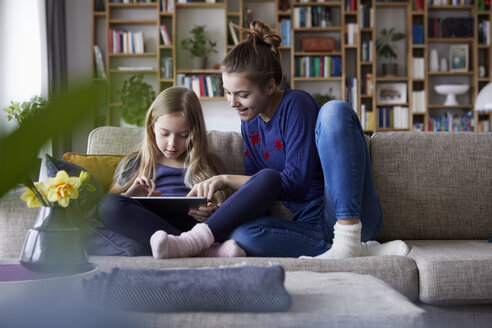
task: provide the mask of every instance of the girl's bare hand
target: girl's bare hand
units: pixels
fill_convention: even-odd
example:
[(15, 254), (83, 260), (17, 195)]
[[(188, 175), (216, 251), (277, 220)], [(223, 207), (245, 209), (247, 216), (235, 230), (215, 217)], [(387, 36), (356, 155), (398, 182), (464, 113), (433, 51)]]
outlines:
[(211, 201), (215, 192), (223, 189), (227, 187), (221, 175), (217, 175), (195, 185), (188, 194), (187, 196), (206, 197), (208, 201)]
[(207, 206), (202, 206), (198, 209), (192, 209), (187, 213), (191, 216), (196, 220), (200, 222), (204, 222), (206, 220), (216, 211), (218, 207), (213, 203), (208, 201)]
[(161, 195), (161, 192), (156, 190), (156, 186), (154, 180), (148, 178), (144, 176), (140, 176), (142, 177), (137, 177), (132, 185), (132, 186), (123, 194), (130, 197), (136, 196), (145, 197), (157, 196)]

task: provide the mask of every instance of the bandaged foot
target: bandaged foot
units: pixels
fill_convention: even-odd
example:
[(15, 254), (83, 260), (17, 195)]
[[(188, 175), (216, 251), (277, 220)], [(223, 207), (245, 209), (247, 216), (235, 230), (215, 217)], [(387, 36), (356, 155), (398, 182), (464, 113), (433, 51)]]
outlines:
[(241, 248), (239, 246), (233, 239), (229, 239), (223, 243), (214, 243), (210, 248), (206, 249), (197, 255), (199, 257), (225, 257), (229, 258), (234, 257), (245, 257), (246, 255), (245, 251)]
[(161, 230), (154, 233), (151, 237), (150, 241), (153, 257), (158, 259), (169, 258), (190, 257), (195, 256), (212, 245), (214, 241), (214, 237), (209, 227), (204, 223), (199, 223), (193, 227), (190, 231), (182, 233), (180, 236), (176, 236), (170, 235)]
[(406, 243), (400, 240), (395, 240), (385, 243), (381, 244), (376, 241), (371, 241), (363, 242), (362, 244), (364, 256), (374, 256), (391, 255), (395, 255), (406, 256), (409, 252), (410, 248)]

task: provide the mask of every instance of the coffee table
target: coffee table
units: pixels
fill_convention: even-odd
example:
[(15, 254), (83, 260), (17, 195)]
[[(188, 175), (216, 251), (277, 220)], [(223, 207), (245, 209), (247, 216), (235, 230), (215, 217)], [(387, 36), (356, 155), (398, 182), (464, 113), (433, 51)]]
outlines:
[(31, 271), (20, 264), (18, 260), (0, 260), (0, 307), (3, 302), (8, 302), (21, 295), (40, 293), (48, 293), (53, 287), (62, 288), (67, 288), (71, 289), (79, 286), (82, 280), (90, 277), (99, 271), (99, 268), (96, 264), (88, 263), (84, 271), (79, 273), (70, 274), (37, 272)]

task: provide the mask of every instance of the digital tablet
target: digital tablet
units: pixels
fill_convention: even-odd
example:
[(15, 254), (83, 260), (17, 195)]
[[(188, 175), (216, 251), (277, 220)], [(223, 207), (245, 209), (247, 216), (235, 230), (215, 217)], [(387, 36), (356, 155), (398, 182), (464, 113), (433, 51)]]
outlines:
[(197, 209), (201, 206), (206, 206), (207, 202), (206, 197), (166, 197), (160, 196), (158, 197), (131, 197), (139, 202), (144, 205), (148, 209), (162, 217), (175, 219), (184, 218), (191, 218), (188, 214), (190, 209)]

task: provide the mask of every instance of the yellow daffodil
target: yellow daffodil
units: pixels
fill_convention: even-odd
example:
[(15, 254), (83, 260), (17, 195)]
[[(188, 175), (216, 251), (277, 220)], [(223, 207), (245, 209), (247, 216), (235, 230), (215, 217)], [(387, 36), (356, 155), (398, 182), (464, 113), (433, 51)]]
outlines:
[[(79, 177), (70, 177), (65, 170), (60, 170), (55, 177), (48, 178), (44, 183), (40, 182), (33, 186), (32, 182), (28, 181), (26, 183), (27, 189), (20, 198), (27, 203), (27, 207), (53, 206), (57, 201), (60, 206), (65, 207), (69, 205), (71, 199), (77, 199), (79, 196), (79, 190), (87, 189), (87, 190), (92, 192), (96, 190), (93, 185), (89, 184), (90, 174), (85, 171), (81, 171)], [(37, 189), (37, 194), (33, 191)]]
[[(25, 192), (21, 195), (21, 199), (24, 200), (29, 208), (38, 207), (42, 205), (40, 201), (36, 195), (31, 188), (26, 188)], [(43, 182), (40, 182), (35, 185), (35, 189), (36, 187), (38, 191), (45, 193), (45, 186)]]
[(63, 207), (67, 207), (71, 199), (77, 199), (79, 194), (80, 181), (79, 177), (69, 177), (66, 171), (62, 170), (58, 171), (56, 177), (46, 179), (46, 183), (47, 197), (50, 202), (58, 202), (59, 205)]

